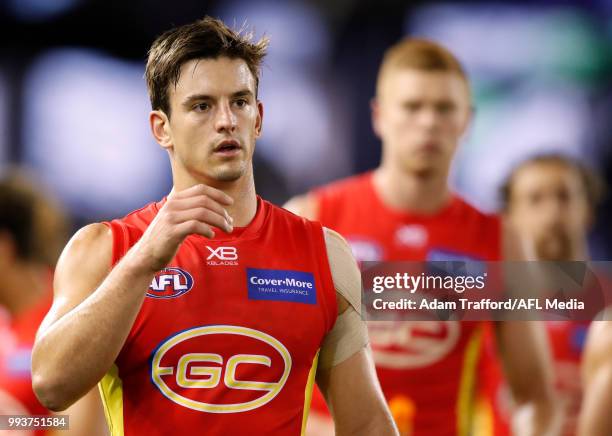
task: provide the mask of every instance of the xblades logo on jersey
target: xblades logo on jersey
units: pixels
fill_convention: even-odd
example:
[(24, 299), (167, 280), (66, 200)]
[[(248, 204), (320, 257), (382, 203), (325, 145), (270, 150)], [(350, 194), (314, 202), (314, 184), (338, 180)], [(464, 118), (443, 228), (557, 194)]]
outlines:
[(222, 246), (214, 248), (214, 247), (207, 246), (206, 248), (208, 249), (210, 254), (207, 258), (207, 265), (212, 266), (234, 266), (238, 265), (238, 257), (237, 248), (235, 247)]

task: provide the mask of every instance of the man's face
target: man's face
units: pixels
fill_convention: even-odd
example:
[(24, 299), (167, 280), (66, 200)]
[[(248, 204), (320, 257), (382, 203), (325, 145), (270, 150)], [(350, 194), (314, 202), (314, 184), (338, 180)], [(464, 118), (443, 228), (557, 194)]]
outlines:
[(577, 260), (576, 248), (586, 238), (590, 217), (590, 208), (583, 181), (577, 169), (560, 162), (538, 162), (528, 164), (519, 169), (513, 177), (508, 212), (508, 217), (527, 250), (539, 260)]
[(237, 180), (250, 169), (256, 138), (260, 136), (263, 111), (261, 104), (257, 102), (255, 95), (255, 80), (244, 60), (221, 57), (214, 59), (198, 59), (189, 61), (182, 65), (179, 80), (176, 87), (169, 85), (170, 119), (170, 144), (168, 148), (176, 171), (185, 171), (194, 178), (225, 182)]
[(459, 141), (469, 122), (471, 110), (468, 85), (462, 77), (456, 73), (450, 72), (424, 71), (406, 68), (399, 68), (386, 71), (378, 90), (377, 100), (373, 104), (373, 120), (375, 130), (383, 142), (384, 150), (391, 160), (398, 163), (404, 171), (427, 174), (447, 171)]

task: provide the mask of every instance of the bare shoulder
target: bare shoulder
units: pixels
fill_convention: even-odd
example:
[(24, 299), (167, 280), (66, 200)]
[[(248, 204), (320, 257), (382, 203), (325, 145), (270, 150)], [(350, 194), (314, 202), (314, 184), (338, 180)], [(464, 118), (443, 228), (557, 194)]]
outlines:
[(287, 201), (283, 206), (287, 210), (293, 213), (301, 216), (308, 219), (315, 220), (318, 218), (319, 210), (318, 202), (314, 194), (310, 193), (300, 195), (296, 196)]
[(77, 273), (81, 270), (83, 274), (94, 272), (91, 270), (109, 269), (112, 257), (113, 239), (111, 228), (101, 223), (94, 223), (81, 228), (71, 239), (60, 256), (56, 270), (56, 278), (63, 279), (64, 273)]
[(351, 248), (345, 239), (337, 232), (331, 229), (323, 227), (327, 254), (338, 302), (338, 313), (343, 313), (350, 305), (359, 313), (361, 309), (361, 278), (358, 266), (352, 254)]
[(587, 371), (591, 371), (603, 366), (612, 366), (612, 321), (592, 321), (588, 337), (585, 352), (585, 368)]
[(350, 248), (345, 238), (343, 237), (337, 232), (327, 227), (323, 227), (325, 242), (327, 247), (342, 248)]
[(52, 324), (90, 295), (104, 279), (110, 270), (112, 261), (113, 239), (111, 228), (99, 222), (85, 226), (74, 235), (64, 249), (58, 261), (54, 276), (54, 301), (50, 311), (40, 327), (39, 332), (43, 331), (47, 327)]

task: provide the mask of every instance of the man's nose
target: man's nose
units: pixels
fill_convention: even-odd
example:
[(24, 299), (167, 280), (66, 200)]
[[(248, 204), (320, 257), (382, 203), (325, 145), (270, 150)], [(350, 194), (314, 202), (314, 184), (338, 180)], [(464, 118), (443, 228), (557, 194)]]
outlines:
[(215, 123), (215, 127), (218, 132), (225, 131), (233, 131), (237, 124), (237, 120), (235, 115), (232, 111), (229, 103), (224, 103), (219, 105), (216, 115)]
[(558, 199), (553, 197), (550, 197), (545, 200), (541, 212), (544, 218), (547, 222), (551, 224), (555, 224), (563, 221), (564, 218), (567, 211), (565, 209), (563, 202)]
[(420, 111), (418, 119), (420, 125), (426, 128), (432, 128), (436, 127), (438, 123), (439, 117), (436, 111), (432, 108), (424, 108)]

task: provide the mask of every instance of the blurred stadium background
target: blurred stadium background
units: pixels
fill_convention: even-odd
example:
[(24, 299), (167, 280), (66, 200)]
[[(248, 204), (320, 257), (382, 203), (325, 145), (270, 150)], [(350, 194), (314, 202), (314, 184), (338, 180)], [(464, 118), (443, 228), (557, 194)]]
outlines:
[[(66, 205), (76, 226), (122, 215), (164, 195), (172, 186), (166, 154), (155, 143), (149, 131), (147, 117), (149, 106), (143, 75), (146, 52), (154, 37), (173, 25), (184, 24), (209, 13), (239, 27), (246, 19), (259, 35), (266, 33), (272, 40), (259, 92), (265, 106), (264, 135), (258, 143), (256, 180), (260, 194), (278, 204), (312, 186), (377, 166), (381, 148), (370, 127), (369, 101), (373, 95), (377, 69), (385, 48), (405, 35), (426, 36), (444, 44), (461, 59), (471, 78), (475, 98), (476, 116), (456, 160), (452, 178), (455, 188), (474, 204), (490, 212), (497, 208), (497, 188), (515, 163), (531, 154), (554, 150), (586, 160), (612, 182), (612, 0), (589, 0), (574, 3), (549, 1), (495, 2), (421, 2), (326, 0), (297, 1), (247, 0), (216, 1), (186, 0), (172, 2), (133, 0), (129, 2), (94, 0), (3, 0), (0, 4), (0, 25), (3, 30), (0, 53), (0, 169), (16, 164), (26, 166)], [(591, 240), (593, 259), (612, 259), (612, 201), (609, 193), (599, 213)]]

